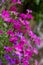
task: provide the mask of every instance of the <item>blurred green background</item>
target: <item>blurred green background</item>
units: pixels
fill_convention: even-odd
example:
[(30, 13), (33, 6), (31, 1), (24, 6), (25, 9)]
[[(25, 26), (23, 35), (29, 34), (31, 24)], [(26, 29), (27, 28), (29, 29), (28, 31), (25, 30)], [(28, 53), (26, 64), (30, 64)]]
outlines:
[(24, 5), (23, 6), (23, 10), (24, 12), (27, 8), (33, 10), (33, 14), (36, 16), (36, 20), (39, 21), (39, 20), (43, 20), (43, 0), (22, 0), (22, 1)]

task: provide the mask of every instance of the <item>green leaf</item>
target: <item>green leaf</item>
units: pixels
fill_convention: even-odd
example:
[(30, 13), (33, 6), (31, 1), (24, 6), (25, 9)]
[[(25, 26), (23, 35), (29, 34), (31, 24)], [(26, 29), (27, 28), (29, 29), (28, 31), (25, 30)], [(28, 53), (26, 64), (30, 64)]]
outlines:
[(38, 6), (40, 1), (40, 0), (35, 0), (35, 2)]
[(21, 0), (23, 2), (26, 0)]
[(2, 24), (7, 28), (7, 24), (5, 23)]
[(3, 23), (2, 20), (1, 16), (0, 19), (0, 25)]

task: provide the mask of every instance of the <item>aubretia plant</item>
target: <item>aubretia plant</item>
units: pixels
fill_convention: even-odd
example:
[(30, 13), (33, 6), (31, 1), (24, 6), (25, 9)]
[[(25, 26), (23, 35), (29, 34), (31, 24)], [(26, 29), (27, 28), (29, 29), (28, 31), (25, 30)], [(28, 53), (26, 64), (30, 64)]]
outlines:
[(8, 3), (10, 4), (13, 4), (13, 6), (11, 5), (12, 6), (8, 7), (8, 9), (5, 9), (5, 8), (1, 10), (0, 17), (0, 60), (1, 58), (0, 64), (3, 65), (1, 64), (10, 65), (39, 65), (35, 63), (38, 61), (32, 57), (35, 55), (38, 55), (38, 51), (36, 47), (38, 45), (40, 45), (40, 39), (36, 34), (35, 35), (31, 29), (30, 24), (30, 20), (34, 19), (33, 18), (32, 14), (32, 10), (28, 10), (27, 8), (26, 13), (19, 13), (17, 9), (19, 8), (16, 8), (16, 5), (20, 5), (18, 6), (23, 5), (21, 1), (19, 0), (12, 0)]

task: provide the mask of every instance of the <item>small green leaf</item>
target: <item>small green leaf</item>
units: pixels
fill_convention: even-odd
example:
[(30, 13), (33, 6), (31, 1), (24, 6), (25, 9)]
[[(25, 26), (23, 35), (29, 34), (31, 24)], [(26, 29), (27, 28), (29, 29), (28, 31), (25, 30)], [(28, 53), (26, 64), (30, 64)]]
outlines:
[(2, 24), (7, 28), (7, 24), (5, 23)]
[(21, 0), (23, 2), (26, 0)]
[(36, 4), (39, 5), (40, 0), (35, 0)]

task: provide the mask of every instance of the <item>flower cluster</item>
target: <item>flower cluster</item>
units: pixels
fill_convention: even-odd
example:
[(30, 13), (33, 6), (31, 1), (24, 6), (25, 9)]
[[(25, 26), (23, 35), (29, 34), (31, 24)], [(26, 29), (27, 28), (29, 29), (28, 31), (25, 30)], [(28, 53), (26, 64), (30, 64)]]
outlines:
[[(3, 9), (1, 13), (1, 17), (4, 22), (2, 23), (5, 23), (7, 26), (6, 30), (7, 28), (7, 30), (3, 32), (4, 31), (0, 30), (0, 35), (2, 35), (6, 34), (6, 35), (8, 39), (8, 43), (6, 45), (6, 37), (4, 40), (5, 46), (3, 43), (3, 48), (5, 53), (4, 54), (4, 58), (6, 61), (6, 65), (31, 65), (31, 62), (30, 64), (32, 58), (34, 61), (33, 56), (35, 53), (37, 56), (38, 52), (38, 49), (37, 51), (36, 45), (40, 45), (40, 39), (37, 35), (36, 37), (36, 33), (35, 35), (31, 29), (30, 24), (30, 20), (34, 18), (33, 17), (31, 13), (32, 13), (32, 10), (28, 10), (27, 8), (26, 13), (19, 13), (16, 8), (16, 6), (11, 6), (9, 10)], [(19, 0), (11, 0), (12, 3), (16, 5), (16, 4), (20, 5), (23, 3)], [(34, 59), (36, 60), (35, 63), (36, 65), (36, 61), (38, 60)], [(1, 65), (1, 61), (0, 64)], [(30, 41), (30, 42), (29, 43), (29, 41)]]

